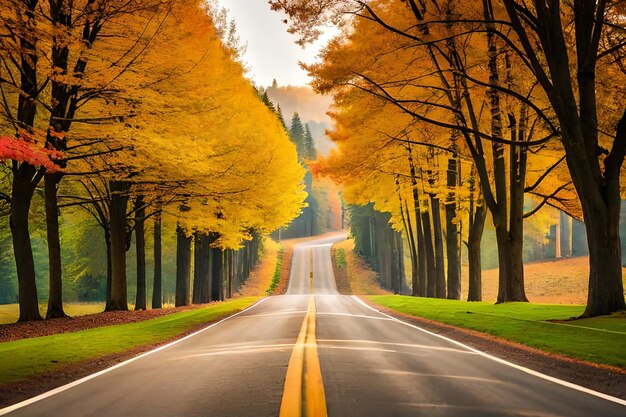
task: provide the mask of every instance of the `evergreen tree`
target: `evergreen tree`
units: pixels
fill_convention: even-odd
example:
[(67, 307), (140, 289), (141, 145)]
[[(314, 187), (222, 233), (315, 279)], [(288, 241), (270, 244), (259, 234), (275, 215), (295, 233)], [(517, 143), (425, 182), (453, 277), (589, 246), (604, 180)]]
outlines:
[(292, 115), (291, 127), (289, 132), (289, 136), (291, 140), (296, 146), (296, 148), (299, 160), (302, 161), (305, 156), (305, 132), (304, 127), (298, 113), (297, 112)]
[(277, 103), (276, 112), (281, 123), (286, 132), (287, 130), (287, 128), (282, 111), (282, 110), (279, 103), (278, 105)]
[(317, 154), (313, 137), (308, 124), (305, 125), (304, 140), (304, 151), (305, 153), (304, 158), (308, 160), (313, 160), (317, 158)]
[(261, 97), (261, 101), (274, 113), (277, 113), (277, 111), (274, 105), (274, 104), (270, 99), (268, 95), (266, 90), (262, 93)]

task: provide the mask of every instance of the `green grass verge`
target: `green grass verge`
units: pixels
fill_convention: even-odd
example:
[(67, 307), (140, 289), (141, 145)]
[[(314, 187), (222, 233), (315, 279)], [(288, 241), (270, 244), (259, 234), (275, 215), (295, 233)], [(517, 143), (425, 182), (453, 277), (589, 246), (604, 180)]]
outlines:
[(284, 251), (284, 247), (281, 245), (278, 251), (276, 265), (269, 288), (266, 291), (267, 294), (270, 295), (274, 292), (278, 285), (280, 281), (282, 266), (282, 260)]
[(404, 296), (367, 296), (372, 302), (400, 312), (486, 333), (543, 350), (591, 362), (619, 367), (626, 370), (626, 355), (623, 350), (626, 345), (626, 314), (620, 313), (613, 315), (563, 322), (552, 322), (548, 320), (563, 320), (581, 315), (584, 310), (584, 306), (513, 303), (495, 305), (491, 303), (419, 298)]
[(173, 314), (140, 322), (102, 327), (76, 332), (0, 343), (0, 385), (52, 371), (73, 363), (95, 359), (107, 355), (119, 353), (143, 346), (164, 342), (208, 322), (219, 319), (244, 309), (258, 301), (259, 297), (247, 297), (214, 304), (206, 307)]
[(346, 259), (345, 250), (342, 248), (338, 248), (335, 253), (335, 262), (337, 267), (342, 269), (346, 269), (347, 263), (346, 264)]

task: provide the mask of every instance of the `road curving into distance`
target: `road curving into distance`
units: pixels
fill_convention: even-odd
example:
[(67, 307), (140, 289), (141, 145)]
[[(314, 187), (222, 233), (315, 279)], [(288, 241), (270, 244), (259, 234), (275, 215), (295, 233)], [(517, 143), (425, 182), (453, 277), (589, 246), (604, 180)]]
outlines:
[(539, 417), (626, 416), (626, 402), (561, 382), (496, 359), (470, 348), (402, 322), (368, 307), (356, 297), (337, 294), (329, 251), (332, 243), (344, 239), (345, 234), (301, 243), (294, 250), (290, 283), (286, 295), (270, 297), (243, 311), (182, 340), (102, 372), (0, 411), (0, 415), (23, 416), (85, 416), (216, 417), (312, 416), (349, 417), (448, 416), (487, 417), (494, 416)]

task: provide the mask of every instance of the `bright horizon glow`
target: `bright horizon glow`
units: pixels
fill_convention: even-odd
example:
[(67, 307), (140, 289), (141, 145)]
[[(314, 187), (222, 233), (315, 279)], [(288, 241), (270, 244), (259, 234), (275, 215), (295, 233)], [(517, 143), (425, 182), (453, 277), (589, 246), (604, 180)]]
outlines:
[(304, 49), (295, 43), (298, 37), (287, 32), (287, 25), (282, 21), (287, 17), (282, 13), (272, 11), (266, 0), (218, 0), (220, 6), (225, 7), (229, 10), (229, 18), (235, 18), (237, 25), (237, 31), (243, 44), (248, 46), (243, 60), (249, 69), (248, 77), (252, 79), (258, 86), (269, 87), (275, 78), (279, 85), (305, 86), (311, 81), (306, 72), (299, 66), (298, 62), (313, 63), (320, 51), (336, 32), (331, 29), (313, 44), (307, 45)]

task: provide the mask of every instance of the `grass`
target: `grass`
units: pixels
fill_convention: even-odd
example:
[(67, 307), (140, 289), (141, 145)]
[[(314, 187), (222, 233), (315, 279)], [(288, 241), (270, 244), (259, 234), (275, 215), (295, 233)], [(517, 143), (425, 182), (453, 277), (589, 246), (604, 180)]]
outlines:
[(0, 385), (56, 370), (64, 366), (86, 360), (92, 360), (108, 355), (124, 352), (132, 349), (164, 342), (206, 323), (222, 318), (246, 308), (258, 300), (258, 297), (246, 297), (220, 303), (213, 304), (206, 307), (182, 312), (140, 322), (102, 327), (76, 332), (0, 343)]
[(280, 246), (277, 256), (275, 269), (269, 286), (266, 292), (270, 296), (276, 289), (280, 281), (281, 276), (282, 262), (283, 255), (284, 251), (284, 247)]
[[(79, 316), (100, 313), (104, 310), (104, 303), (64, 303), (64, 309), (66, 313), (71, 316)], [(0, 305), (0, 324), (7, 324), (16, 322), (19, 316), (19, 304), (6, 304), (4, 305)], [(47, 308), (47, 304), (40, 304), (39, 308), (43, 318), (45, 316)]]
[(340, 247), (341, 248), (337, 248), (335, 255), (335, 260), (337, 267), (345, 270), (347, 265), (346, 260), (346, 258), (345, 249)]
[(486, 333), (502, 338), (546, 351), (600, 364), (604, 364), (626, 369), (626, 355), (623, 350), (626, 345), (626, 314), (622, 314), (562, 322), (583, 313), (584, 305), (565, 305), (518, 303), (509, 303), (497, 305), (486, 302), (470, 302), (388, 295), (375, 295), (366, 297), (373, 302), (400, 312)]

